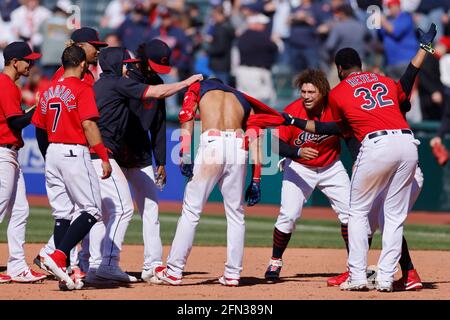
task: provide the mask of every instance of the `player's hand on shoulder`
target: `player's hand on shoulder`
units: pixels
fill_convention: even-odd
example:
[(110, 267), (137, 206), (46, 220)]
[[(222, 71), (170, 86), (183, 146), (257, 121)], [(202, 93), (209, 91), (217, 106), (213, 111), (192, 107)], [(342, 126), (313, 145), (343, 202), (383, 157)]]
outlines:
[(189, 78), (185, 80), (186, 84), (189, 86), (194, 83), (198, 81), (204, 80), (203, 79), (203, 75), (201, 74), (196, 74), (189, 77)]
[(252, 181), (248, 187), (245, 194), (245, 201), (247, 201), (247, 205), (249, 206), (253, 206), (260, 202), (261, 198), (261, 194), (260, 181), (252, 180)]
[(299, 148), (299, 157), (304, 159), (307, 160), (311, 160), (315, 158), (319, 155), (319, 152), (316, 150), (312, 148), (309, 147)]
[(102, 161), (102, 166), (103, 174), (101, 178), (104, 179), (106, 179), (110, 177), (112, 172), (112, 168), (110, 162), (108, 162)]
[(287, 125), (292, 125), (294, 122), (294, 117), (289, 114), (285, 112), (282, 112), (281, 114), (285, 120), (284, 125), (289, 126)]

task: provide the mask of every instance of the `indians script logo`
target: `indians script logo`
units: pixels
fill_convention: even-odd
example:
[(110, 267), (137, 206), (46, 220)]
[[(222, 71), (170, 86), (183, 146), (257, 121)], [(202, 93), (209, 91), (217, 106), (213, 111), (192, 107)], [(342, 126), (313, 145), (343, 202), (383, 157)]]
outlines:
[(302, 132), (294, 142), (295, 145), (297, 146), (301, 146), (307, 142), (311, 142), (314, 143), (319, 144), (325, 140), (331, 137), (332, 136), (326, 135), (322, 135), (305, 132)]

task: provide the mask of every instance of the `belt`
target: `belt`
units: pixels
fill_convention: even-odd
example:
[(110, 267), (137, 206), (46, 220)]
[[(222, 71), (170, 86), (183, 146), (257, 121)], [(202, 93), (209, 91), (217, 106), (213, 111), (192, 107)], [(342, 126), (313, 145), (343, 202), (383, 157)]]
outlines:
[(243, 133), (239, 131), (221, 131), (212, 130), (208, 131), (208, 136), (222, 136), (223, 134), (226, 135), (235, 135), (236, 138), (243, 138)]
[(413, 134), (411, 130), (407, 129), (403, 129), (399, 130), (383, 130), (372, 133), (368, 135), (368, 138), (371, 139), (381, 136), (387, 135), (391, 133), (395, 134), (396, 133), (401, 132), (401, 134)]
[(20, 148), (18, 146), (11, 144), (1, 144), (0, 147), (8, 148), (9, 149), (13, 151), (18, 151)]

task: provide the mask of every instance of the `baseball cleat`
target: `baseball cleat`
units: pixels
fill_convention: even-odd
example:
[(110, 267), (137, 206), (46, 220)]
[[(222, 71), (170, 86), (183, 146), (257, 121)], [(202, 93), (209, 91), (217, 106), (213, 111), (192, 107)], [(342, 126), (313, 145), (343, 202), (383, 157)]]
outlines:
[(239, 283), (240, 279), (232, 278), (226, 278), (225, 276), (221, 276), (218, 280), (219, 280), (219, 283), (225, 286), (234, 287), (240, 286), (239, 285)]
[(265, 279), (271, 282), (279, 281), (280, 279), (280, 274), (283, 264), (282, 259), (277, 259), (271, 258), (269, 265), (265, 273)]
[(347, 271), (343, 273), (334, 277), (329, 278), (327, 281), (327, 285), (330, 286), (338, 286), (345, 282), (348, 278), (349, 276), (349, 272)]
[(19, 283), (31, 283), (42, 282), (47, 276), (44, 274), (36, 272), (30, 268), (28, 268), (28, 269), (15, 276), (11, 277), (12, 282)]
[(117, 266), (100, 265), (96, 272), (96, 276), (103, 279), (112, 280), (125, 283), (131, 283), (138, 282), (138, 279), (136, 277), (132, 276), (121, 270), (122, 269), (118, 266)]
[(0, 284), (8, 283), (11, 282), (11, 277), (7, 275), (3, 274), (0, 274)]
[(41, 249), (40, 253), (35, 257), (33, 261), (36, 266), (37, 266), (42, 270), (48, 273), (53, 276), (55, 275), (46, 267), (44, 263), (44, 259), (41, 253), (44, 249)]
[(163, 282), (160, 283), (165, 284), (176, 285), (180, 285), (182, 281), (182, 277), (178, 278), (167, 273), (167, 268), (163, 266), (162, 265), (156, 273), (156, 277)]
[[(63, 252), (59, 250), (55, 250), (52, 254), (48, 254), (45, 252), (40, 252), (44, 259), (44, 264), (55, 276), (59, 280), (65, 284), (67, 290), (75, 290), (77, 286), (75, 283), (67, 273), (66, 264), (66, 256)], [(61, 285), (60, 288), (61, 290)]]
[(378, 268), (376, 265), (372, 265), (368, 267), (367, 268), (366, 274), (368, 283), (368, 289), (371, 290), (377, 289), (376, 288), (376, 280)]
[(393, 283), (390, 281), (377, 281), (375, 287), (377, 291), (382, 292), (392, 292), (393, 290)]
[(349, 277), (347, 280), (340, 285), (340, 290), (347, 291), (368, 291), (368, 284), (367, 280), (358, 280), (352, 281)]
[(74, 279), (75, 286), (74, 289), (69, 289), (66, 282), (64, 281), (59, 281), (58, 284), (59, 288), (61, 291), (78, 290), (82, 289), (84, 285), (83, 281), (82, 281), (78, 279)]
[(416, 270), (414, 268), (413, 270), (409, 270), (406, 272), (404, 272), (402, 278), (394, 282), (394, 287), (395, 291), (407, 291), (420, 290), (424, 287), (419, 276)]
[(74, 280), (74, 279), (79, 280), (84, 280), (86, 277), (86, 273), (85, 273), (77, 266), (73, 266), (68, 268), (69, 270), (69, 272), (68, 272), (71, 278)]
[(164, 266), (160, 265), (152, 267), (149, 269), (144, 269), (141, 274), (141, 277), (143, 281), (154, 284), (161, 284), (164, 282), (163, 281), (159, 279), (156, 275), (157, 272), (160, 272), (164, 270), (165, 268)]

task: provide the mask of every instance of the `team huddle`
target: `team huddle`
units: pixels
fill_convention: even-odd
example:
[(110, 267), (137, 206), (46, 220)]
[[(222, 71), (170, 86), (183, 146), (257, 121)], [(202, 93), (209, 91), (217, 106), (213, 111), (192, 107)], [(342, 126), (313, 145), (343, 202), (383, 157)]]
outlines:
[[(281, 280), (282, 258), (306, 202), (316, 187), (326, 195), (338, 217), (348, 255), (347, 272), (327, 280), (328, 286), (340, 286), (341, 290), (376, 290), (384, 292), (422, 289), (422, 283), (413, 265), (403, 233), (403, 225), (422, 188), (423, 176), (418, 164), (417, 141), (404, 117), (410, 108), (409, 97), (417, 74), (436, 34), (436, 29), (433, 23), (427, 33), (421, 32), (419, 50), (398, 82), (382, 75), (363, 71), (360, 57), (353, 48), (340, 49), (334, 58), (341, 83), (331, 90), (324, 72), (309, 69), (298, 75), (295, 83), (302, 96), (286, 107), (282, 113), (214, 78), (205, 80), (199, 73), (177, 83), (164, 84), (158, 74), (170, 73), (171, 50), (165, 43), (157, 39), (142, 43), (134, 54), (121, 47), (102, 48), (108, 46), (99, 40), (97, 32), (89, 27), (75, 30), (61, 57), (62, 66), (55, 74), (50, 84), (36, 96), (36, 105), (25, 112), (21, 108), (21, 92), (14, 82), (22, 76), (28, 76), (34, 60), (41, 58), (23, 42), (13, 42), (4, 49), (5, 67), (0, 77), (0, 220), (9, 215), (8, 236), (9, 257), (6, 274), (0, 274), (0, 283), (15, 282), (32, 283), (44, 280), (49, 274), (57, 279), (61, 290), (79, 290), (86, 284), (131, 283), (141, 281), (120, 269), (120, 256), (126, 232), (134, 211), (132, 192), (143, 222), (144, 255), (141, 280), (154, 284), (180, 285), (202, 211), (213, 188), (217, 185), (223, 196), (227, 226), (227, 254), (224, 272), (218, 281), (223, 286), (239, 286), (243, 263), (245, 228), (244, 205), (253, 206), (261, 200), (262, 158), (261, 138), (266, 128), (276, 128), (277, 153), (283, 158), (279, 166), (283, 173), (280, 211), (274, 228), (272, 254), (264, 277), (269, 284)], [(34, 272), (26, 263), (24, 250), (26, 223), (29, 213), (24, 181), (18, 160), (18, 151), (24, 144), (20, 131), (30, 123), (35, 126), (39, 148), (45, 160), (46, 190), (55, 223), (52, 236), (33, 261), (48, 274)], [(165, 98), (186, 89), (179, 117), (181, 128), (180, 171), (187, 178), (181, 214), (165, 265), (160, 232), (157, 189), (166, 183), (166, 127)], [(376, 270), (367, 270), (367, 253), (377, 228), (382, 231), (382, 249)], [(339, 159), (342, 137), (355, 160), (351, 180)], [(193, 158), (192, 141), (196, 117), (201, 119), (200, 145)], [(102, 71), (97, 81), (87, 67), (98, 63)], [(251, 182), (245, 190), (246, 171), (250, 161), (252, 172)], [(394, 282), (398, 262), (403, 276)]]

